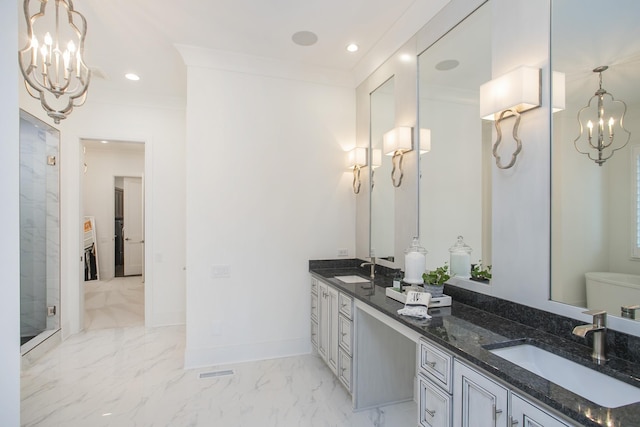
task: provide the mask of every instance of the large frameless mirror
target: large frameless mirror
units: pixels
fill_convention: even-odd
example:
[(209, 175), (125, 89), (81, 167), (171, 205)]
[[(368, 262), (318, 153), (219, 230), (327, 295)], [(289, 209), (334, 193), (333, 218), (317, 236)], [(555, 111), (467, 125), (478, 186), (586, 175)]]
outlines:
[(552, 222), (551, 299), (575, 306), (606, 310), (609, 315), (640, 318), (640, 312), (633, 307), (640, 306), (640, 105), (640, 28), (636, 22), (640, 12), (640, 2), (633, 0), (612, 0), (604, 6), (599, 0), (553, 0), (552, 4), (551, 55), (553, 109), (552, 128)]
[(392, 172), (392, 158), (383, 154), (383, 135), (395, 127), (395, 101), (394, 78), (392, 77), (370, 93), (370, 139), (369, 160), (371, 181), (370, 192), (371, 202), (370, 225), (370, 255), (379, 259), (386, 259), (393, 262), (394, 256), (395, 235), (394, 230), (395, 226), (395, 192), (392, 182), (389, 178)]
[(457, 241), (458, 236), (462, 236), (465, 244), (471, 247), (470, 263), (477, 263), (481, 260), (484, 267), (491, 264), (491, 123), (481, 120), (479, 112), (479, 87), (491, 78), (491, 8), (485, 4), (419, 55), (419, 109), (420, 161), (419, 224), (421, 244), (428, 250), (427, 269), (432, 270), (449, 262), (450, 258), (449, 250)]

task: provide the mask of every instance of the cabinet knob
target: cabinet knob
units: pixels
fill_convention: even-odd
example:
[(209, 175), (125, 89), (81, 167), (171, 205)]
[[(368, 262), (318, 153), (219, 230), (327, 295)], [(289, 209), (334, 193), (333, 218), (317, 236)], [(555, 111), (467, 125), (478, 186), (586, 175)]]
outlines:
[(426, 361), (426, 363), (429, 367), (434, 368), (435, 368), (436, 364), (436, 362), (434, 361)]
[(427, 408), (425, 408), (426, 415), (427, 413), (431, 418), (435, 417), (436, 410), (435, 412), (435, 410), (430, 410)]
[(512, 417), (509, 418), (511, 419), (510, 424), (513, 426), (518, 425), (518, 420), (517, 420)]

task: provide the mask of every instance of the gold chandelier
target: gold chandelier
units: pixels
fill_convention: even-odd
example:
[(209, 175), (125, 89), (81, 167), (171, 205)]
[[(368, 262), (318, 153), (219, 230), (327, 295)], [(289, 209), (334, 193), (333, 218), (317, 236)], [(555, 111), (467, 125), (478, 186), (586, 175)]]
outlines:
[(56, 124), (69, 115), (75, 106), (81, 106), (85, 101), (91, 73), (83, 60), (86, 31), (86, 21), (83, 15), (76, 11), (71, 0), (24, 0), (24, 14), (26, 19), (28, 40), (26, 46), (18, 54), (20, 68), (25, 81), (25, 86), (29, 94), (40, 101), (43, 108)]

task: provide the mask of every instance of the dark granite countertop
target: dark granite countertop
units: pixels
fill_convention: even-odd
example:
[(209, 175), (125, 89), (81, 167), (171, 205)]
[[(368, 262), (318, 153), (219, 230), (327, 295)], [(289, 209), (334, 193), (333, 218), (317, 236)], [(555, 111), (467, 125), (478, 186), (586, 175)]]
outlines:
[(357, 274), (366, 277), (362, 270), (347, 263), (327, 268), (323, 265), (310, 263), (310, 272), (317, 277), (412, 329), (459, 357), (468, 361), (492, 375), (553, 408), (573, 420), (587, 426), (627, 427), (640, 426), (640, 403), (614, 408), (604, 408), (518, 366), (490, 352), (487, 348), (506, 346), (515, 341), (524, 341), (588, 367), (602, 372), (640, 388), (640, 364), (613, 357), (603, 366), (596, 366), (590, 358), (590, 347), (491, 313), (460, 302), (454, 296), (451, 307), (429, 309), (432, 319), (422, 320), (398, 315), (396, 311), (404, 305), (386, 296), (385, 287), (391, 286), (391, 278), (381, 275), (376, 277), (373, 290), (370, 283), (347, 284), (333, 278), (337, 276)]

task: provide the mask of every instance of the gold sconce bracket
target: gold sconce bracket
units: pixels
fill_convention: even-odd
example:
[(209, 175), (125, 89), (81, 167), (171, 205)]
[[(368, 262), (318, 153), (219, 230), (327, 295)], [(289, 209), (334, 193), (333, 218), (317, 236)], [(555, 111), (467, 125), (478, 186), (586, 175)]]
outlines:
[[(515, 109), (509, 109), (501, 112), (498, 118), (495, 122), (495, 126), (497, 134), (497, 137), (492, 150), (494, 158), (495, 158), (497, 167), (501, 169), (508, 169), (514, 166), (516, 159), (522, 148), (522, 144), (521, 140), (518, 136), (518, 132), (521, 116)], [(501, 162), (501, 156), (497, 153), (502, 140), (502, 136), (501, 123), (505, 117), (515, 116), (515, 121), (512, 133), (514, 139), (516, 143), (516, 148), (512, 154), (510, 162), (504, 166)]]

